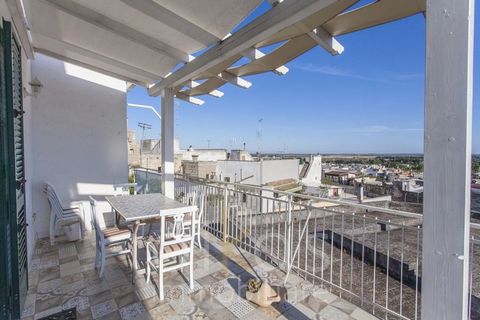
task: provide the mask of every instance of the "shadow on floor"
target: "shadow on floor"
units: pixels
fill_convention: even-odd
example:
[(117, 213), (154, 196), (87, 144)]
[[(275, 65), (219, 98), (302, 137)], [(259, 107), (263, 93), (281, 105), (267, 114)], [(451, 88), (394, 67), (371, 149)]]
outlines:
[[(212, 245), (206, 240), (203, 238), (201, 239), (203, 248), (207, 250), (217, 261), (221, 263), (239, 279), (231, 278), (228, 279), (228, 283), (232, 288), (241, 298), (245, 299), (245, 296), (248, 280), (253, 278), (254, 279), (261, 278), (256, 274), (252, 274), (246, 270), (236, 262), (222, 253), (219, 249)], [(296, 320), (311, 319), (299, 310), (292, 304), (286, 300), (287, 295), (286, 288), (279, 286), (272, 286), (272, 287), (282, 298), (281, 302), (271, 304), (273, 307), (287, 319)], [(240, 254), (253, 271), (255, 271), (251, 264), (238, 247), (236, 247)]]

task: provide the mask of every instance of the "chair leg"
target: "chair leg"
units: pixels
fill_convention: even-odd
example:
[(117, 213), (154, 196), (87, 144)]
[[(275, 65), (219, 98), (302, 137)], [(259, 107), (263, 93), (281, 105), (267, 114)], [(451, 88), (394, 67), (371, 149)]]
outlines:
[(98, 269), (99, 265), (100, 256), (99, 251), (99, 247), (98, 238), (96, 241), (96, 248), (95, 265), (95, 269)]
[(197, 243), (199, 248), (202, 249), (201, 241), (200, 236), (201, 227), (200, 226), (200, 222), (198, 222), (196, 233)]
[(105, 246), (102, 242), (101, 247), (101, 264), (99, 276), (101, 278), (103, 278), (104, 269), (105, 265), (105, 257), (106, 249), (105, 251)]
[(163, 263), (162, 259), (159, 258), (159, 265), (158, 269), (159, 273), (159, 297), (160, 301), (163, 301), (164, 299), (164, 295), (163, 270)]
[(190, 255), (189, 273), (189, 281), (190, 289), (194, 289), (193, 269), (193, 251)]
[(51, 246), (53, 246), (55, 241), (55, 234), (56, 220), (56, 216), (52, 213), (51, 212), (50, 223), (50, 242)]
[(147, 257), (146, 260), (146, 278), (147, 276), (146, 283), (148, 284), (150, 280), (151, 270), (151, 256), (149, 246), (151, 245), (147, 243), (146, 249), (146, 253)]

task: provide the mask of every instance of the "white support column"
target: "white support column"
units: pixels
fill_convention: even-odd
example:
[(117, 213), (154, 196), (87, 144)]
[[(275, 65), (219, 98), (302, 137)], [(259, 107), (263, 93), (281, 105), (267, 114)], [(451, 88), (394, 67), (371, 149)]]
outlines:
[(164, 195), (170, 198), (174, 199), (174, 172), (175, 174), (174, 155), (174, 90), (171, 88), (167, 88), (163, 90), (161, 105), (161, 142), (162, 164), (162, 191)]
[(467, 319), (468, 309), (468, 287), (471, 165), (473, 40), (474, 0), (427, 0), (426, 65), (424, 168), (424, 213), (423, 236), (422, 297), (422, 320), (455, 319)]

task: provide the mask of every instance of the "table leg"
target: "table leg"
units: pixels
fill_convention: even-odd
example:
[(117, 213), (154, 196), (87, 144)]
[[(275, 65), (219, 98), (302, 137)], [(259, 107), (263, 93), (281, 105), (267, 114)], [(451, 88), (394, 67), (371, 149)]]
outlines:
[(133, 228), (132, 241), (132, 269), (133, 267), (132, 274), (132, 283), (134, 283), (134, 280), (136, 275), (138, 264), (137, 257), (138, 243), (137, 238), (137, 234), (140, 224), (137, 220), (134, 224)]

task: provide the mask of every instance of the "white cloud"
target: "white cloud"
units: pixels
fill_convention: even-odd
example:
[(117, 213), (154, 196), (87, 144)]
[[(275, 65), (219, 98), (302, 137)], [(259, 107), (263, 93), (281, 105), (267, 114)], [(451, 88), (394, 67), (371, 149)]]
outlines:
[(361, 80), (374, 81), (380, 82), (397, 81), (410, 81), (424, 78), (424, 73), (404, 73), (400, 74), (392, 73), (388, 73), (381, 77), (371, 77), (352, 72), (346, 69), (341, 68), (336, 66), (328, 65), (316, 65), (309, 63), (297, 63), (294, 67), (300, 70), (309, 72), (318, 73), (330, 76), (349, 78)]

